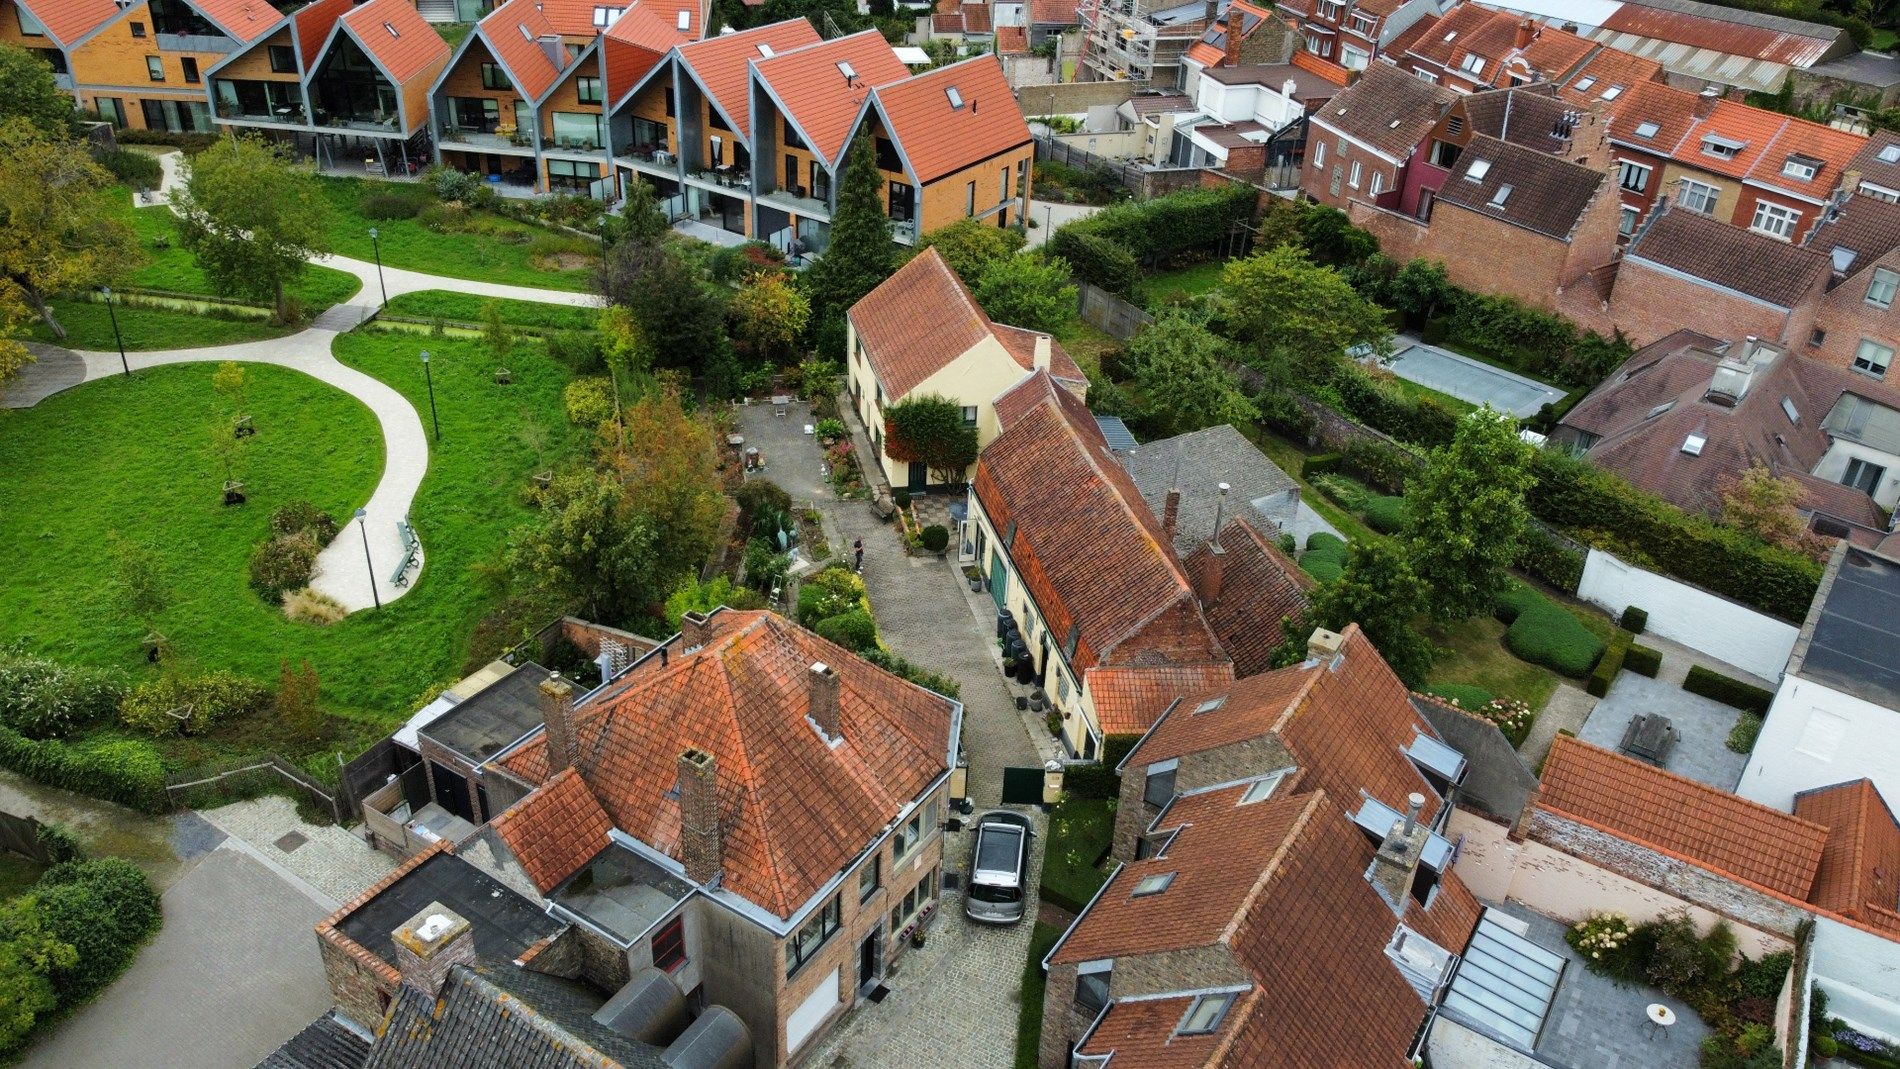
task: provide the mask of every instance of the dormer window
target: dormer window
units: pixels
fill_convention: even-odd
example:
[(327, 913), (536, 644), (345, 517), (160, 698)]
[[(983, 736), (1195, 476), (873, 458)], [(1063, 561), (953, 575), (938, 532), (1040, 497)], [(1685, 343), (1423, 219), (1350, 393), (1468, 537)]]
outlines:
[(1468, 181), (1476, 183), (1481, 182), (1489, 172), (1491, 165), (1490, 161), (1483, 159), (1477, 159), (1470, 164), (1464, 177)]
[(1482, 74), (1485, 62), (1483, 57), (1475, 53), (1467, 53), (1461, 64), (1461, 69), (1476, 76)]
[(1177, 1035), (1203, 1035), (1215, 1033), (1220, 1027), (1235, 998), (1235, 993), (1226, 993), (1202, 995), (1194, 998), (1176, 1030)]
[(1075, 1009), (1084, 1017), (1093, 1018), (1107, 1006), (1112, 976), (1113, 960), (1098, 960), (1078, 964), (1074, 1001)]
[(1633, 132), (1636, 137), (1644, 139), (1653, 139), (1660, 130), (1659, 124), (1652, 121), (1645, 121), (1638, 124)]
[(1726, 138), (1719, 135), (1710, 134), (1703, 137), (1700, 148), (1703, 154), (1723, 159), (1733, 159), (1746, 146), (1746, 142)]
[(596, 6), (593, 10), (592, 23), (595, 28), (610, 28), (617, 20), (625, 9), (605, 6)]
[(1788, 157), (1781, 171), (1783, 175), (1803, 182), (1811, 180), (1816, 176), (1821, 166), (1820, 161), (1796, 155)]

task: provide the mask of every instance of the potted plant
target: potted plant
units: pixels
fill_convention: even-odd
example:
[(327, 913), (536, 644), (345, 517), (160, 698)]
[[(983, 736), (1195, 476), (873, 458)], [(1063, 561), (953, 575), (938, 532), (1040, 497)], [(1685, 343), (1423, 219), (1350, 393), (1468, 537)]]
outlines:
[(1046, 694), (1042, 689), (1038, 688), (1032, 692), (1029, 698), (1030, 710), (1036, 712), (1040, 712), (1044, 710), (1046, 705)]
[(1018, 661), (1015, 657), (1006, 655), (1003, 659), (1002, 665), (1003, 673), (1006, 678), (1014, 678), (1017, 672)]
[(974, 565), (968, 565), (963, 568), (963, 574), (967, 581), (972, 592), (981, 592), (982, 588), (983, 576), (980, 568)]
[(934, 524), (922, 528), (919, 534), (919, 543), (922, 548), (940, 558), (946, 555), (949, 538), (949, 533), (946, 527)]
[(1015, 706), (1018, 711), (1026, 711), (1028, 706), (1028, 697), (1021, 695), (1016, 695), (1014, 698)]

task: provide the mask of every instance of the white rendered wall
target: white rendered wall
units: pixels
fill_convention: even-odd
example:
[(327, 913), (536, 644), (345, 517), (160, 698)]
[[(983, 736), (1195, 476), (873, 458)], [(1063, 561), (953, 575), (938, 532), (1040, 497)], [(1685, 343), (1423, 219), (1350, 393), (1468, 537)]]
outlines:
[(1616, 616), (1632, 604), (1648, 612), (1648, 631), (1764, 678), (1772, 681), (1780, 677), (1799, 632), (1798, 627), (1685, 583), (1634, 566), (1594, 548), (1588, 554), (1577, 596)]

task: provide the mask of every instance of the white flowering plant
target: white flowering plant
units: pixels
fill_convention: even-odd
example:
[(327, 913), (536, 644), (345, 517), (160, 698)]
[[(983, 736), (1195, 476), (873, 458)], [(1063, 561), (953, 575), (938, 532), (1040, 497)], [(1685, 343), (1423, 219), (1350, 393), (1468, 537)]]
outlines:
[(1625, 915), (1611, 912), (1599, 912), (1573, 926), (1566, 934), (1566, 941), (1592, 972), (1621, 978), (1628, 975), (1632, 968), (1635, 951), (1632, 941), (1633, 929)]
[(1535, 716), (1526, 702), (1511, 698), (1494, 698), (1478, 708), (1475, 714), (1493, 722), (1514, 746), (1521, 744), (1528, 735)]

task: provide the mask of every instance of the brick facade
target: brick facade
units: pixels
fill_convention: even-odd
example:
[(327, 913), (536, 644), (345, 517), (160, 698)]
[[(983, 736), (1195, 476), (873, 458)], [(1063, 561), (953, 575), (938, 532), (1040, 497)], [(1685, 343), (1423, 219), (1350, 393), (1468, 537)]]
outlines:
[[(1276, 735), (1264, 735), (1244, 742), (1181, 756), (1176, 770), (1175, 791), (1179, 794), (1266, 773), (1296, 764), (1292, 754)], [(1111, 852), (1115, 859), (1126, 862), (1134, 859), (1136, 842), (1161, 811), (1144, 800), (1147, 779), (1144, 765), (1131, 760), (1122, 777)]]
[(1877, 267), (1900, 272), (1900, 248), (1878, 259), (1854, 265), (1858, 268), (1821, 296), (1810, 329), (1792, 340), (1796, 351), (1818, 361), (1834, 366), (1852, 369), (1862, 341), (1869, 340), (1900, 352), (1900, 300), (1893, 301), (1887, 309), (1867, 302), (1869, 287)]
[[(1254, 983), (1252, 976), (1226, 945), (1215, 945), (1154, 954), (1135, 955), (1114, 959), (1109, 991), (1111, 1000), (1141, 995)], [(1045, 987), (1043, 1020), (1038, 1053), (1039, 1069), (1068, 1069), (1070, 1052), (1094, 1020), (1075, 1009), (1077, 966), (1071, 963), (1051, 966)]]
[(1684, 328), (1719, 338), (1736, 339), (1750, 334), (1786, 344), (1805, 344), (1821, 294), (1819, 282), (1811, 298), (1795, 309), (1781, 308), (1735, 292), (1715, 289), (1673, 273), (1653, 268), (1643, 262), (1626, 258), (1620, 262), (1606, 316), (1609, 324), (1622, 331), (1633, 345), (1640, 347)]

